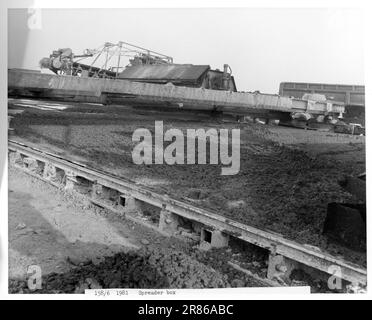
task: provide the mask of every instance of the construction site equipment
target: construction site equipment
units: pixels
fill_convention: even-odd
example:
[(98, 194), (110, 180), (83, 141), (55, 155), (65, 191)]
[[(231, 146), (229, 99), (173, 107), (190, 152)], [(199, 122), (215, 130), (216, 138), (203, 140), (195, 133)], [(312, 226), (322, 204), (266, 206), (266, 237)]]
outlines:
[(346, 124), (345, 122), (341, 121), (340, 122), (335, 124), (334, 128), (334, 132), (339, 133), (344, 133), (354, 135), (365, 135), (365, 126), (364, 128), (361, 124), (353, 123)]
[[(344, 118), (344, 114), (342, 117), (335, 117), (330, 114), (326, 115), (320, 115), (317, 117), (312, 117), (307, 113), (294, 113), (291, 115), (291, 119), (285, 119), (280, 121), (279, 124), (285, 126), (323, 131), (339, 133), (355, 135), (365, 135), (365, 128), (361, 124), (357, 123), (347, 123)], [(319, 94), (315, 94), (305, 93), (302, 98), (303, 100), (323, 102), (326, 103), (331, 103), (331, 101), (326, 99), (326, 96)]]
[(340, 124), (337, 128), (335, 127), (336, 132), (353, 134), (357, 134), (351, 126), (345, 126), (345, 124), (357, 123), (363, 127), (365, 124), (365, 87), (362, 85), (327, 84), (321, 83), (312, 83), (290, 82), (281, 82), (279, 90), (279, 94), (283, 96), (299, 98), (304, 96), (306, 94), (316, 94), (323, 95), (326, 100), (336, 103), (340, 103), (345, 105), (345, 113), (343, 119), (344, 122)]
[[(134, 45), (121, 41), (115, 44), (108, 42), (95, 49), (86, 49), (82, 55), (75, 55), (70, 48), (60, 49), (56, 50), (47, 58), (40, 59), (40, 67), (49, 69), (57, 74), (89, 77), (110, 78), (116, 78), (121, 71), (126, 67), (122, 65), (125, 62), (124, 57), (129, 59), (130, 65), (142, 65), (165, 64), (172, 64), (174, 58)], [(93, 58), (89, 62), (87, 58)], [(84, 63), (80, 62), (85, 59)]]
[(356, 178), (354, 177), (346, 177), (339, 182), (344, 189), (355, 196), (361, 203), (330, 203), (328, 206), (326, 219), (324, 224), (323, 233), (328, 236), (332, 240), (342, 244), (351, 248), (351, 249), (363, 251), (366, 249), (366, 174), (364, 173)]
[[(343, 117), (343, 114), (337, 115), (331, 112), (317, 115), (318, 116), (313, 116), (308, 112), (293, 112), (289, 118), (285, 119), (280, 119), (279, 125), (288, 126), (298, 128), (318, 130), (327, 131), (334, 131), (334, 127), (336, 123), (340, 122), (339, 119)], [(315, 94), (309, 94), (307, 93), (302, 96), (302, 100), (308, 101), (310, 104), (319, 103), (332, 104), (332, 102), (326, 99), (325, 95)]]
[[(173, 58), (147, 49), (126, 43), (122, 41), (116, 44), (107, 43), (96, 49), (86, 49), (82, 55), (75, 55), (70, 48), (60, 49), (56, 50), (47, 58), (40, 59), (40, 68), (46, 68), (59, 75), (68, 75), (84, 77), (119, 79), (153, 83), (170, 83), (180, 86), (194, 87), (218, 90), (222, 90), (237, 91), (235, 83), (230, 66), (225, 63), (223, 71), (217, 70), (212, 70), (210, 66), (206, 65), (178, 64), (173, 64)], [(91, 57), (91, 61), (85, 61)], [(127, 60), (128, 65), (124, 65)], [(80, 62), (84, 59), (84, 63)]]
[(237, 91), (234, 78), (229, 71), (229, 66), (225, 64), (224, 71), (216, 70), (212, 70), (209, 65), (173, 64), (168, 64), (166, 65), (137, 65), (129, 66), (126, 68), (119, 74), (118, 79), (122, 79), (140, 82), (164, 84), (171, 83), (177, 86), (211, 89), (216, 90), (226, 90), (235, 92)]
[(313, 83), (289, 82), (280, 82), (279, 93), (280, 95), (285, 96), (298, 98), (303, 97), (304, 94), (319, 94), (325, 96), (327, 100), (331, 100), (338, 103), (342, 103), (348, 106), (358, 106), (365, 107), (365, 87), (361, 85), (347, 85), (335, 84)]
[(174, 109), (206, 110), (244, 115), (253, 114), (257, 117), (279, 119), (286, 119), (293, 113), (306, 113), (312, 117), (320, 115), (331, 115), (340, 116), (344, 111), (344, 106), (325, 102), (320, 102), (309, 100), (293, 99), (276, 95), (244, 92), (233, 92), (221, 90), (213, 90), (201, 88), (178, 87), (171, 84), (162, 84), (144, 83), (117, 79), (85, 78), (80, 77), (43, 74), (39, 72), (31, 73), (16, 69), (8, 71), (8, 91), (9, 95), (59, 99), (66, 101), (90, 102), (107, 104), (112, 103), (135, 106), (139, 105), (151, 108), (158, 107), (166, 107)]
[[(78, 56), (73, 54), (72, 50), (68, 48), (55, 51), (47, 58), (43, 58), (40, 62), (40, 67), (49, 69), (58, 75), (24, 72), (20, 70), (8, 70), (8, 89), (9, 95), (13, 95), (42, 98), (61, 99), (65, 101), (88, 102), (107, 104), (113, 103), (125, 105), (153, 107), (180, 108), (195, 110), (205, 110), (221, 113), (232, 113), (240, 116), (251, 115), (256, 119), (265, 119), (265, 124), (271, 119), (279, 120), (289, 123), (300, 120), (303, 116), (307, 122), (313, 119), (331, 119), (342, 116), (344, 109), (343, 105), (329, 101), (318, 96), (306, 95), (301, 99), (290, 98), (256, 92), (237, 92), (235, 83), (230, 66), (225, 64), (222, 71), (218, 70), (213, 70), (207, 65), (174, 64), (171, 57), (121, 41), (117, 44), (107, 43), (95, 50), (85, 50), (83, 54)], [(129, 65), (123, 66), (123, 57), (129, 57)], [(92, 59), (91, 63), (81, 63), (81, 60)]]

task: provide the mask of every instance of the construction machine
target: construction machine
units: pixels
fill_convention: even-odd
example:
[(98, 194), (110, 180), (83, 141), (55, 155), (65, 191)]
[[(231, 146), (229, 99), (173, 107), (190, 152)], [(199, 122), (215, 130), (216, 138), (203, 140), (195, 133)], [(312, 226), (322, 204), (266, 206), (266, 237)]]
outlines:
[[(75, 55), (70, 48), (59, 49), (52, 52), (48, 58), (42, 58), (39, 63), (41, 68), (46, 68), (57, 74), (79, 76), (103, 78), (116, 78), (120, 72), (125, 68), (121, 63), (124, 57), (129, 58), (130, 64), (135, 65), (169, 64), (173, 62), (173, 58), (144, 48), (121, 41), (115, 44), (107, 42), (95, 49), (87, 49), (80, 55)], [(115, 63), (111, 63), (115, 60)]]
[(178, 86), (194, 87), (218, 90), (227, 90), (237, 92), (230, 65), (224, 64), (223, 71), (217, 69), (213, 70), (207, 65), (175, 64), (172, 57), (121, 41), (115, 44), (108, 42), (96, 49), (86, 49), (82, 55), (75, 55), (70, 48), (60, 49), (53, 51), (49, 58), (42, 58), (39, 63), (41, 69), (49, 69), (54, 73), (60, 75), (70, 75), (74, 76), (128, 80), (139, 82), (156, 83), (162, 84), (171, 83)]

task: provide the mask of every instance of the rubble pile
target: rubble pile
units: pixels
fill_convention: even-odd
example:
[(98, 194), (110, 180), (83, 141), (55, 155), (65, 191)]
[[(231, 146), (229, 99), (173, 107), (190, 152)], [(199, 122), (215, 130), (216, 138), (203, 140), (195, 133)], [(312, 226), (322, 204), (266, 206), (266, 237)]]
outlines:
[(78, 266), (74, 267), (66, 274), (52, 273), (43, 277), (42, 284), (42, 289), (34, 291), (28, 289), (26, 281), (14, 280), (9, 280), (9, 293), (84, 293), (84, 289), (119, 288), (158, 288), (216, 288), (230, 286), (225, 278), (218, 272), (198, 262), (181, 252), (176, 252), (165, 249), (151, 249), (147, 248), (139, 251), (132, 251), (125, 253), (119, 253), (113, 256), (104, 258), (102, 262), (90, 261), (82, 263)]

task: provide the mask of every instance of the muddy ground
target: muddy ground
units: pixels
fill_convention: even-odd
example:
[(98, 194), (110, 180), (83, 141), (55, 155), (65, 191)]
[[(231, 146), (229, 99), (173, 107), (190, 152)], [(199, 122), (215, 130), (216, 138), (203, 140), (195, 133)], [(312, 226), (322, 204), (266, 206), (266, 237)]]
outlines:
[[(198, 250), (194, 243), (185, 242), (175, 238), (164, 237), (138, 224), (124, 220), (113, 214), (92, 205), (79, 195), (67, 193), (22, 172), (18, 169), (10, 168), (9, 173), (9, 293), (84, 293), (84, 289), (115, 288), (208, 288), (231, 287), (261, 287), (262, 283), (230, 267), (226, 262), (243, 258), (239, 247), (220, 249), (216, 251), (204, 252)], [(245, 268), (252, 264), (255, 273), (267, 271), (263, 254), (254, 250), (244, 251)], [(40, 266), (42, 274), (42, 288), (33, 292), (27, 285), (27, 271), (29, 266)]]
[[(52, 102), (10, 100), (9, 109), (25, 110), (13, 118), (11, 126), (15, 129), (12, 139), (26, 143), (115, 174), (120, 177), (125, 177), (164, 193), (188, 201), (246, 224), (279, 233), (290, 239), (316, 246), (361, 265), (365, 265), (365, 252), (356, 253), (331, 243), (321, 234), (328, 202), (353, 202), (357, 201), (350, 194), (342, 190), (337, 182), (345, 175), (357, 175), (365, 171), (365, 137), (246, 123), (240, 123), (204, 114), (193, 114), (185, 112), (146, 111), (125, 107), (64, 104)], [(135, 144), (131, 139), (134, 131), (139, 128), (147, 128), (154, 132), (154, 120), (164, 121), (164, 131), (170, 128), (185, 129), (234, 128), (241, 128), (241, 151), (240, 171), (236, 176), (221, 176), (221, 165), (137, 165), (133, 164), (131, 152)]]

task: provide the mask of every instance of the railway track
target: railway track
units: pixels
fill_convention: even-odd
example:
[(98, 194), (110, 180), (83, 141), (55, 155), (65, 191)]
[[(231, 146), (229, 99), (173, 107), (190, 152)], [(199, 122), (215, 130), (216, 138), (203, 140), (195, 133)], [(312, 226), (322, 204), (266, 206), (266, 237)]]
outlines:
[[(301, 269), (319, 271), (327, 277), (336, 276), (356, 286), (366, 287), (367, 283), (367, 273), (366, 269), (331, 255), (318, 248), (300, 244), (289, 240), (277, 234), (252, 227), (227, 218), (184, 201), (177, 200), (166, 194), (162, 194), (137, 184), (132, 181), (116, 177), (106, 172), (91, 168), (84, 165), (44, 151), (10, 140), (8, 141), (9, 161), (10, 165), (14, 165), (51, 183), (69, 190), (83, 190), (92, 203), (110, 209), (127, 218), (143, 223), (165, 235), (174, 236), (185, 225), (191, 226), (194, 234), (181, 233), (181, 236), (187, 237), (191, 236), (198, 241), (201, 249), (207, 250), (214, 247), (228, 247), (230, 239), (235, 238), (268, 251), (268, 266), (267, 281), (286, 280), (294, 269)], [(159, 214), (155, 223), (141, 219), (127, 213), (132, 211), (141, 212), (144, 207), (150, 207)]]

